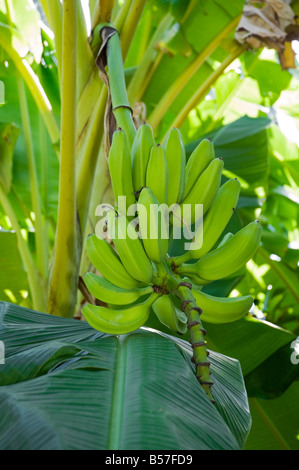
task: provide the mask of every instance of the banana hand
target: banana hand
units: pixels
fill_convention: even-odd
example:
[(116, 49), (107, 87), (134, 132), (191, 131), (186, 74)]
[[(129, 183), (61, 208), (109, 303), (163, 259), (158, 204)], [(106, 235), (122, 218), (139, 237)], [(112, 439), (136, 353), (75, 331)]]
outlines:
[(257, 250), (261, 239), (261, 227), (258, 221), (256, 221), (249, 224), (238, 232), (221, 246), (202, 257), (200, 260), (193, 264), (182, 264), (178, 269), (178, 273), (185, 275), (189, 278), (193, 274), (207, 281), (213, 281), (227, 277), (237, 272), (253, 257)]
[(89, 236), (86, 242), (87, 255), (89, 259), (98, 272), (102, 274), (106, 279), (120, 288), (129, 289), (133, 289), (141, 285), (136, 279), (131, 277), (124, 267), (118, 255), (109, 243), (105, 240), (99, 238), (94, 234)]
[(93, 328), (104, 333), (111, 334), (126, 334), (137, 330), (145, 324), (149, 316), (152, 304), (153, 304), (160, 294), (152, 294), (145, 302), (123, 309), (114, 310), (100, 306), (96, 306), (89, 304), (85, 304), (82, 310), (82, 315), (90, 325)]
[(127, 305), (132, 303), (136, 301), (141, 297), (153, 293), (153, 288), (150, 286), (142, 287), (142, 286), (131, 289), (124, 289), (117, 286), (113, 284), (106, 279), (93, 273), (90, 272), (84, 275), (84, 281), (90, 293), (97, 299), (103, 302), (108, 303), (113, 303), (116, 305)]
[(221, 298), (212, 296), (197, 290), (192, 290), (192, 294), (194, 297), (198, 306), (202, 309), (201, 319), (206, 322), (216, 324), (230, 323), (241, 319), (251, 308), (253, 301), (252, 296), (247, 296), (228, 298)]

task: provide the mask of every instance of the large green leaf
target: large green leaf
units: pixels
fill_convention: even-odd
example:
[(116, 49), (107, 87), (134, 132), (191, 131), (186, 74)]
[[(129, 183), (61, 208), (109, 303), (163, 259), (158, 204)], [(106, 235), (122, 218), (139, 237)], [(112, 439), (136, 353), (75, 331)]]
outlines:
[[(295, 335), (268, 322), (259, 320), (249, 315), (236, 322), (219, 326), (207, 324), (206, 328), (209, 333), (209, 340), (211, 346), (225, 354), (239, 359), (241, 364), (243, 373), (245, 377), (252, 372), (265, 361), (267, 360), (282, 347), (290, 344), (296, 339)], [(277, 384), (281, 378), (277, 376)]]
[(213, 375), (216, 406), (209, 401), (196, 379), (191, 361), (191, 348), (189, 344), (152, 330), (142, 329), (132, 334), (118, 337), (104, 335), (93, 330), (87, 323), (53, 317), (8, 304), (1, 303), (0, 308), (0, 337), (5, 346), (5, 365), (0, 366), (1, 385), (0, 390), (0, 449), (111, 449), (115, 450), (162, 449), (176, 450), (207, 449), (238, 449), (243, 447), (250, 428), (251, 419), (248, 410), (248, 404), (239, 362), (211, 351), (211, 370)]
[[(283, 90), (287, 88), (290, 83), (292, 76), (290, 72), (282, 69), (279, 63), (271, 60), (261, 60), (249, 52), (242, 56), (242, 63), (245, 74), (256, 80), (264, 104), (268, 105), (273, 105), (280, 95)], [(248, 99), (249, 98), (244, 95), (244, 99)]]
[(298, 427), (299, 401), (298, 402), (299, 386), (299, 382), (294, 382), (283, 395), (278, 398), (270, 400), (254, 399), (250, 399), (250, 407), (253, 418), (253, 426), (245, 448), (247, 450), (299, 450)]
[(22, 264), (18, 251), (17, 238), (15, 233), (2, 230), (0, 230), (0, 264), (1, 268), (0, 273), (0, 300), (21, 303), (28, 290), (28, 284), (27, 277)]
[(293, 361), (295, 335), (288, 331), (278, 327), (274, 324), (248, 316), (243, 319), (229, 325), (223, 325), (219, 327), (209, 324), (204, 325), (208, 332), (208, 344), (214, 349), (239, 359), (243, 371), (246, 388), (250, 398), (250, 408), (253, 412), (253, 423), (248, 446), (252, 449), (297, 449), (296, 435), (298, 434), (298, 420), (293, 418), (297, 408), (298, 396), (293, 391), (298, 389), (296, 382), (299, 378), (299, 366), (298, 361)]

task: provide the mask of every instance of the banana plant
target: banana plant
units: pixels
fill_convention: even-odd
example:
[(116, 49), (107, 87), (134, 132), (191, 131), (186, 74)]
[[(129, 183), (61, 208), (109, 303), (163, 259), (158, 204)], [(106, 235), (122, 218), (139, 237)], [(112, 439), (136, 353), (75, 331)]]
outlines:
[[(87, 12), (83, 3), (72, 0), (39, 0), (38, 10), (29, 3), (24, 15), (16, 0), (0, 0), (1, 79), (4, 83), (7, 102), (0, 110), (0, 202), (2, 209), (0, 225), (1, 264), (8, 267), (10, 280), (4, 272), (2, 298), (11, 304), (1, 304), (0, 338), (7, 346), (7, 363), (1, 371), (3, 402), (0, 413), (8, 427), (0, 431), (1, 448), (13, 448), (16, 429), (20, 432), (19, 448), (92, 448), (115, 449), (151, 448), (238, 449), (245, 446), (251, 423), (244, 380), (251, 396), (255, 422), (265, 415), (263, 398), (282, 398), (298, 375), (296, 364), (288, 364), (288, 350), (295, 340), (294, 333), (274, 328), (250, 316), (227, 326), (227, 342), (223, 342), (223, 325), (211, 325), (209, 317), (202, 317), (203, 324), (198, 322), (196, 297), (208, 302), (223, 295), (223, 302), (241, 279), (240, 292), (248, 295), (248, 272), (232, 279), (208, 283), (193, 296), (187, 284), (179, 285), (172, 279), (165, 285), (169, 292), (180, 290), (181, 301), (190, 304), (184, 312), (161, 297), (164, 306), (152, 308), (157, 312), (138, 333), (123, 331), (121, 337), (105, 335), (103, 324), (98, 327), (100, 305), (91, 305), (90, 322), (99, 332), (82, 322), (73, 321), (73, 316), (80, 318), (82, 303), (97, 303), (86, 288), (103, 296), (108, 288), (92, 276), (81, 279), (91, 269), (89, 244), (97, 222), (96, 207), (103, 202), (113, 204), (116, 188), (107, 158), (116, 124), (122, 128), (131, 144), (141, 123), (147, 121), (157, 141), (166, 143), (172, 127), (180, 128), (192, 155), (199, 142), (191, 142), (190, 135), (201, 140), (206, 132), (213, 141), (216, 151), (223, 156), (227, 172), (222, 178), (241, 177), (242, 186), (239, 204), (228, 229), (235, 233), (247, 224), (260, 203), (256, 190), (261, 186), (268, 192), (266, 173), (269, 165), (264, 145), (259, 147), (261, 158), (252, 150), (244, 153), (240, 161), (230, 156), (242, 131), (247, 139), (244, 149), (252, 142), (251, 124), (259, 128), (262, 145), (270, 121), (261, 118), (253, 124), (246, 118), (217, 130), (227, 108), (237, 94), (242, 97), (242, 83), (227, 89), (225, 71), (239, 57), (247, 77), (260, 77), (259, 59), (233, 38), (242, 15), (244, 0), (225, 3), (188, 1), (127, 0), (123, 2), (91, 1)], [(210, 383), (198, 385), (190, 359), (199, 360), (186, 341), (186, 326), (193, 321), (200, 325), (191, 342), (200, 346), (200, 368), (210, 358), (215, 405), (208, 400), (201, 388), (210, 393)], [(217, 113), (195, 130), (187, 124), (196, 111), (199, 120), (214, 101), (204, 99), (213, 85), (221, 91), (221, 78), (225, 83), (223, 96), (217, 95)], [(265, 431), (272, 446), (295, 447), (297, 443), (288, 435), (281, 435), (273, 422)], [(234, 329), (251, 344), (248, 332), (252, 330), (262, 354), (245, 353), (234, 344)], [(289, 371), (288, 380), (280, 380), (267, 389), (267, 381), (272, 384), (277, 358), (284, 357)], [(295, 274), (274, 265), (279, 276), (296, 298)], [(164, 410), (150, 428), (146, 417), (152, 401)], [(181, 333), (170, 335), (164, 320), (167, 310), (175, 314), (175, 328), (182, 328)], [(147, 404), (144, 408), (133, 384), (136, 373)], [(17, 411), (28, 416), (28, 426), (22, 428), (18, 419), (9, 418)], [(265, 245), (259, 248), (257, 263), (262, 264), (259, 257), (273, 263)], [(79, 416), (78, 421), (64, 428), (64, 412)], [(158, 427), (171, 438), (158, 442), (154, 436)], [(169, 431), (168, 414), (173, 414), (177, 432)], [(181, 257), (180, 248), (174, 242), (172, 259)], [(170, 382), (178, 373), (182, 379), (180, 388)], [(50, 437), (48, 431), (53, 412), (57, 417)], [(285, 72), (279, 93), (289, 82), (289, 74)], [(190, 268), (176, 266), (183, 276), (190, 274)], [(137, 293), (149, 294), (153, 286), (142, 287)], [(124, 410), (124, 403), (137, 411), (134, 416)], [(185, 437), (179, 435), (182, 421), (188, 431)], [(30, 397), (34, 388), (40, 397), (33, 403)], [(134, 429), (143, 424), (138, 443)], [(163, 383), (163, 392), (158, 392), (152, 383)], [(68, 396), (78, 393), (77, 400), (67, 404)], [(19, 339), (9, 333), (12, 327), (17, 327)], [(175, 390), (170, 401), (165, 398), (169, 389)], [(193, 415), (193, 408), (200, 405), (201, 413)], [(27, 386), (24, 391), (23, 373), (26, 369)], [(203, 337), (205, 327), (209, 333), (206, 345)], [(150, 359), (145, 366), (143, 359), (150, 350)], [(196, 277), (208, 274), (199, 267)], [(94, 428), (90, 428), (90, 417), (95, 415)], [(153, 397), (148, 400), (147, 389), (152, 389)], [(88, 393), (91, 402), (82, 407)], [(181, 402), (187, 388), (189, 399)], [(99, 401), (99, 388), (106, 400)], [(120, 366), (111, 374), (114, 362)], [(79, 379), (82, 384), (79, 393), (76, 387)], [(248, 445), (256, 445), (254, 435)], [(28, 335), (27, 321), (33, 330)], [(128, 423), (133, 435), (126, 433)], [(42, 402), (46, 393), (48, 406)], [(141, 359), (138, 365), (131, 357)], [(294, 178), (293, 165), (288, 164)], [(206, 32), (199, 37), (198, 30)], [(233, 393), (230, 381), (233, 375)]]

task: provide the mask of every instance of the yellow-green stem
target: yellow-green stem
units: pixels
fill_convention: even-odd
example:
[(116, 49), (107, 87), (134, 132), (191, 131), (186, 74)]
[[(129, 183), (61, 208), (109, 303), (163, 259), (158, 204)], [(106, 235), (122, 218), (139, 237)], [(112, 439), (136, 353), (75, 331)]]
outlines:
[(151, 124), (154, 129), (156, 128), (171, 105), (184, 88), (186, 87), (193, 76), (206, 60), (217, 48), (221, 44), (222, 40), (226, 37), (235, 29), (239, 22), (241, 16), (238, 16), (211, 41), (207, 46), (172, 84), (161, 100), (157, 105), (148, 119), (149, 124)]
[(97, 0), (96, 5), (93, 12), (91, 12), (92, 16), (92, 22), (91, 20), (92, 29), (96, 27), (99, 23), (109, 22), (110, 21), (115, 2), (115, 0)]
[(132, 4), (121, 30), (121, 47), (123, 58), (123, 62), (125, 63), (126, 58), (137, 27), (144, 8), (145, 6), (146, 0), (133, 0)]
[(54, 34), (55, 40), (55, 50), (58, 63), (58, 69), (60, 77), (61, 75), (61, 71), (62, 49), (62, 6), (60, 0), (40, 0), (41, 5), (43, 9), (47, 19), (50, 27)]
[[(232, 53), (228, 55), (224, 61), (221, 64), (208, 78), (198, 89), (196, 92), (184, 106), (179, 113), (175, 118), (169, 127), (168, 131), (169, 130), (175, 127), (180, 128), (184, 122), (187, 118), (190, 112), (194, 107), (198, 105), (201, 100), (208, 92), (211, 87), (215, 82), (222, 74), (227, 67), (245, 50), (242, 46), (238, 46)], [(163, 141), (167, 133), (162, 140)]]
[(40, 273), (43, 279), (46, 280), (48, 275), (48, 254), (47, 239), (44, 235), (44, 228), (40, 194), (36, 166), (32, 137), (29, 113), (25, 89), (22, 77), (18, 76), (17, 80), (22, 121), (25, 138), (29, 172), (32, 206), (35, 216), (35, 236), (37, 259), (37, 265)]
[(152, 65), (148, 71), (144, 80), (140, 87), (138, 95), (138, 98), (136, 95), (136, 101), (140, 100), (141, 101), (143, 97), (143, 96), (156, 72), (164, 56), (164, 54), (161, 50), (157, 55)]
[(89, 43), (88, 38), (87, 29), (82, 7), (81, 2), (76, 2), (77, 8), (77, 95), (78, 99), (80, 98), (84, 89), (86, 85), (89, 81), (93, 71), (95, 67), (94, 56)]
[[(154, 63), (154, 57), (157, 56), (157, 51), (155, 50), (155, 46), (157, 42), (172, 23), (173, 19), (172, 15), (167, 14), (162, 20), (158, 26), (135, 73), (129, 85), (127, 90), (129, 102), (133, 106), (137, 101), (141, 99), (145, 89), (150, 80), (148, 76), (152, 77), (153, 74), (156, 69), (156, 60)], [(158, 56), (158, 64), (164, 55), (161, 52)]]
[(61, 153), (59, 187), (59, 195), (58, 216), (54, 258), (49, 288), (48, 304), (47, 309), (48, 313), (66, 317), (72, 317), (74, 312), (78, 282), (79, 261), (77, 252), (78, 234), (76, 206), (76, 180), (75, 176), (76, 154), (76, 82), (77, 60), (77, 11), (76, 0), (63, 0), (63, 32), (61, 96)]
[(89, 212), (90, 200), (93, 188), (95, 172), (102, 139), (104, 132), (104, 118), (107, 99), (107, 87), (102, 87), (100, 98), (89, 126), (84, 141), (84, 145), (81, 150), (82, 154), (78, 163), (76, 180), (77, 179), (76, 189), (77, 193), (77, 203), (78, 213), (82, 234), (84, 234)]
[(113, 19), (113, 24), (116, 29), (117, 29), (120, 33), (122, 29), (125, 22), (130, 9), (132, 4), (134, 0), (125, 0), (124, 3), (121, 8), (116, 15), (116, 17), (117, 18)]

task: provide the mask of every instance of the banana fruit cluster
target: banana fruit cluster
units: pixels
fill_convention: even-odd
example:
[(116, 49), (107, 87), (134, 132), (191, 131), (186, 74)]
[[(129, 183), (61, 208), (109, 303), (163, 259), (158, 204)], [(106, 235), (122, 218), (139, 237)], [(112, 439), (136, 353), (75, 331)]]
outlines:
[[(223, 160), (216, 157), (212, 141), (203, 139), (187, 161), (185, 150), (180, 131), (175, 128), (170, 130), (162, 146), (156, 143), (151, 126), (144, 122), (138, 129), (131, 149), (124, 131), (119, 128), (114, 134), (109, 156), (109, 168), (116, 206), (109, 210), (106, 217), (107, 239), (102, 239), (93, 234), (87, 239), (87, 254), (96, 272), (88, 272), (83, 280), (91, 294), (105, 306), (85, 303), (81, 313), (94, 328), (108, 334), (124, 334), (134, 331), (146, 323), (151, 312), (169, 329), (183, 335), (188, 330), (188, 320), (174, 285), (179, 282), (189, 286), (195, 302), (202, 311), (201, 319), (208, 323), (221, 324), (235, 321), (243, 317), (251, 307), (254, 300), (249, 296), (226, 298), (214, 297), (203, 292), (202, 287), (214, 281), (234, 275), (254, 256), (261, 240), (261, 228), (258, 220), (250, 223), (235, 234), (223, 235), (238, 203), (241, 183), (236, 179), (231, 179), (221, 184)], [(183, 255), (173, 258), (169, 256), (169, 233), (173, 226), (183, 226), (186, 221), (192, 226), (197, 221), (194, 206), (202, 204), (201, 223), (193, 235), (191, 246)], [(117, 204), (119, 196), (126, 196), (126, 204), (120, 208)]]

